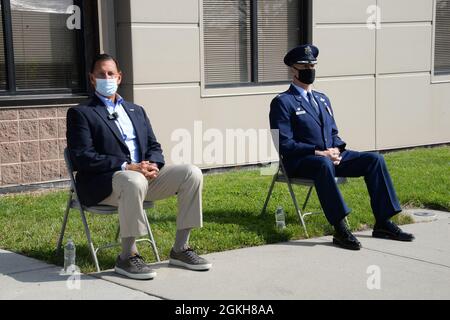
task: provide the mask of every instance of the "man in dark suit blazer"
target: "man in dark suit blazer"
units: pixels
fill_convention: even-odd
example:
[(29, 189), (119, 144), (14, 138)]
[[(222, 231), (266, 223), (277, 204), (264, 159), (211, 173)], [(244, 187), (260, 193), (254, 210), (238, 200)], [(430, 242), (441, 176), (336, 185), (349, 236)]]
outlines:
[(357, 177), (364, 176), (371, 200), (371, 205), (376, 221), (373, 233), (375, 237), (406, 241), (412, 241), (414, 236), (404, 232), (389, 219), (401, 210), (384, 158), (379, 153), (359, 152), (346, 149), (346, 144), (338, 135), (338, 131), (330, 101), (326, 95), (312, 89), (312, 84), (315, 79), (315, 66), (319, 52), (318, 48), (312, 45), (301, 45), (289, 51), (284, 58), (285, 64), (290, 67), (294, 75), (292, 84), (288, 90), (273, 99), (270, 109), (270, 124), (272, 129), (277, 129), (279, 136), (279, 151), (288, 175), (313, 179), (321, 205), (328, 220), (335, 228), (334, 243), (347, 249), (360, 250), (361, 244), (348, 230), (344, 219), (351, 211), (345, 203), (335, 181), (335, 177)]
[(136, 238), (146, 234), (146, 215), (143, 205), (144, 200), (153, 201), (177, 195), (179, 208), (175, 243), (170, 253), (170, 263), (194, 270), (206, 270), (212, 267), (210, 263), (196, 254), (187, 244), (191, 228), (202, 227), (202, 171), (193, 165), (165, 165), (162, 149), (156, 138), (146, 113), (142, 107), (126, 101), (116, 92), (122, 76), (117, 60), (105, 53), (97, 57), (92, 65), (90, 76), (91, 85), (96, 89), (93, 97), (88, 101), (68, 110), (67, 117), (67, 144), (76, 173), (76, 181), (79, 200), (85, 205), (105, 204), (118, 206), (122, 248), (122, 252), (117, 258), (115, 271), (123, 275), (136, 279), (151, 279), (157, 274), (146, 265), (136, 248)]

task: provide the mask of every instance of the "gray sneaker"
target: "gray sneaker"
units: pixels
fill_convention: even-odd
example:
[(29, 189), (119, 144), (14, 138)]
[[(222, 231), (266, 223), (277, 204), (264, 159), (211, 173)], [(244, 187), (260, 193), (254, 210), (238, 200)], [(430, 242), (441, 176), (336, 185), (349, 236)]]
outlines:
[(130, 278), (140, 280), (145, 280), (152, 279), (156, 276), (156, 272), (149, 267), (144, 261), (140, 255), (135, 255), (123, 261), (118, 255), (115, 266), (115, 272)]
[(198, 270), (196, 271), (209, 270), (213, 265), (205, 259), (200, 257), (190, 248), (184, 251), (177, 253), (172, 249), (170, 253), (170, 258), (169, 263), (173, 265), (184, 267), (191, 270)]

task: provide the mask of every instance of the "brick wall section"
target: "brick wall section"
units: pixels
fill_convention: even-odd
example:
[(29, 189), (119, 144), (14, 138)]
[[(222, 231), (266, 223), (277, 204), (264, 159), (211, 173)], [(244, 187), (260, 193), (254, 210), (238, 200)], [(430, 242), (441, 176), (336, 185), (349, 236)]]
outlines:
[(6, 109), (0, 107), (0, 187), (25, 184), (49, 182), (68, 179), (64, 161), (63, 152), (66, 145), (66, 114), (69, 107), (49, 107)]

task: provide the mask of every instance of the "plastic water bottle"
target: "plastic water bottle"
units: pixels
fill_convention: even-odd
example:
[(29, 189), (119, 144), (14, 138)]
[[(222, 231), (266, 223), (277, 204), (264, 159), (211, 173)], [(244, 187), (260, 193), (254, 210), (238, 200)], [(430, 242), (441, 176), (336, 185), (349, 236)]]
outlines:
[(71, 266), (75, 266), (76, 254), (76, 249), (75, 244), (72, 239), (69, 239), (67, 243), (64, 248), (64, 270), (66, 273)]
[(285, 214), (283, 209), (280, 205), (279, 207), (277, 207), (275, 215), (276, 221), (276, 225), (277, 229), (282, 230), (286, 228), (285, 219)]

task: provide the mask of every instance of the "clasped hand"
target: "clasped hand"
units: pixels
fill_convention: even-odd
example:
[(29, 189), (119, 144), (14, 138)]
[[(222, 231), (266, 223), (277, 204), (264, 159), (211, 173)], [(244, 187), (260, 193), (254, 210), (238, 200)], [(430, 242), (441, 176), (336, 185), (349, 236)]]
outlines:
[(340, 151), (338, 148), (328, 148), (327, 150), (321, 151), (316, 151), (316, 155), (327, 157), (332, 161), (334, 165), (339, 165), (342, 159)]
[(154, 163), (147, 161), (143, 161), (139, 163), (134, 163), (128, 164), (127, 163), (126, 170), (130, 170), (139, 172), (142, 174), (149, 180), (156, 178), (158, 176), (159, 172), (158, 166)]

